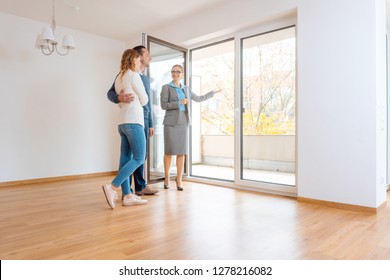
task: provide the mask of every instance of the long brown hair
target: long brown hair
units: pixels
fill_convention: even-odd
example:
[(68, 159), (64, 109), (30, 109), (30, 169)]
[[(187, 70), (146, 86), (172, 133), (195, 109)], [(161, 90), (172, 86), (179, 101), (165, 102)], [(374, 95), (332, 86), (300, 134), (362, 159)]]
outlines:
[(132, 49), (128, 49), (123, 52), (123, 53), (121, 61), (119, 78), (122, 79), (123, 76), (127, 70), (135, 71), (135, 65), (134, 60), (139, 57), (141, 56), (138, 52)]

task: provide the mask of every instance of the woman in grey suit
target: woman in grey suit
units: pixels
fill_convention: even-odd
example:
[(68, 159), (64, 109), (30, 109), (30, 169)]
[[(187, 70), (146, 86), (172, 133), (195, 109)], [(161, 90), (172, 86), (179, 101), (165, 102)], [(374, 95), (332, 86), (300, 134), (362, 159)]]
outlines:
[(161, 101), (161, 108), (166, 111), (163, 122), (164, 128), (164, 174), (165, 172), (164, 188), (168, 190), (170, 178), (169, 172), (172, 159), (172, 155), (176, 155), (177, 176), (176, 180), (177, 190), (182, 191), (182, 176), (183, 172), (185, 155), (187, 154), (188, 138), (188, 126), (191, 122), (191, 115), (188, 101), (193, 100), (197, 102), (202, 102), (214, 96), (219, 91), (212, 91), (204, 95), (199, 96), (194, 93), (187, 87), (181, 84), (181, 80), (183, 77), (184, 68), (180, 65), (174, 65), (171, 70), (172, 82), (163, 86), (162, 88), (160, 97)]

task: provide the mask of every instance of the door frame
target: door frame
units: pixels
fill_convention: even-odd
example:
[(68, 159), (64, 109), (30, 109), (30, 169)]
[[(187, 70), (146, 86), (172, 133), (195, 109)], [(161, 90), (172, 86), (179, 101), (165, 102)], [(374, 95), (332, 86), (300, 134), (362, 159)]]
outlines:
[[(183, 47), (163, 40), (143, 33), (142, 36), (142, 43), (148, 50), (150, 53), (150, 47), (151, 43), (158, 44), (175, 50), (184, 53), (184, 79), (187, 85), (188, 75), (187, 76), (188, 71), (188, 49)], [(147, 143), (148, 149), (148, 153), (146, 161), (147, 162), (146, 167), (145, 173), (147, 179), (147, 183), (155, 183), (164, 180), (164, 176), (160, 177), (156, 179), (151, 179), (151, 173), (150, 154), (151, 156), (150, 149), (151, 147), (150, 142), (150, 138)], [(188, 174), (187, 161), (186, 159), (183, 174), (186, 175)], [(147, 71), (147, 75), (150, 80), (150, 70), (148, 66)], [(153, 55), (151, 52), (150, 54), (153, 61)]]

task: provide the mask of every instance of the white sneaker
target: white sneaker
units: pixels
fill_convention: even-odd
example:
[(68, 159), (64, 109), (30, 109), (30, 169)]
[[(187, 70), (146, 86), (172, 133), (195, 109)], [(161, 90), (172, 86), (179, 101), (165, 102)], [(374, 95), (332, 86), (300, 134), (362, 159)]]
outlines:
[(125, 196), (122, 202), (123, 206), (128, 206), (137, 205), (146, 204), (147, 202), (147, 200), (144, 200), (137, 196), (138, 195), (132, 194), (129, 198)]
[(113, 190), (111, 184), (105, 184), (107, 185), (103, 185), (102, 188), (106, 198), (107, 202), (112, 209), (116, 208), (115, 207), (115, 201), (118, 197), (117, 192)]

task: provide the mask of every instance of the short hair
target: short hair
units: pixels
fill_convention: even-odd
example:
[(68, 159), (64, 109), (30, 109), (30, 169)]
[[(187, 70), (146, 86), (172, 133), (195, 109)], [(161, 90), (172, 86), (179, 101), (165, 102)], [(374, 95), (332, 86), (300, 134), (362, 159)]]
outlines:
[(135, 47), (132, 49), (136, 51), (142, 56), (143, 54), (145, 48), (146, 50), (146, 47), (142, 45), (139, 45)]

